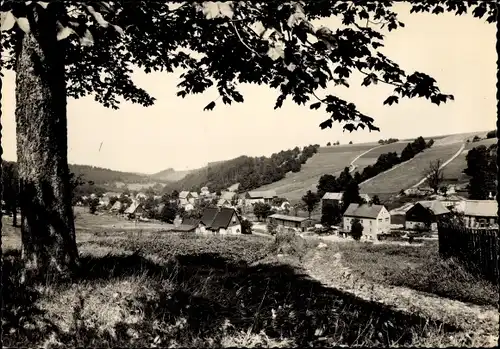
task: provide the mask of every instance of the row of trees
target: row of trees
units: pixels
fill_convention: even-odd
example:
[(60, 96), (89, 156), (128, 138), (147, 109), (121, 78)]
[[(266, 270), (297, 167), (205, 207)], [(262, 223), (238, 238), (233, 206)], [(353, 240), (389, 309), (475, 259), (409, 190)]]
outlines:
[(219, 191), (224, 190), (235, 183), (240, 183), (239, 190), (241, 192), (251, 190), (267, 184), (273, 183), (285, 177), (286, 173), (291, 172), (299, 172), (302, 165), (318, 151), (320, 145), (317, 144), (313, 145), (305, 146), (302, 150), (298, 147), (277, 153), (272, 154), (270, 157), (255, 157), (241, 156), (237, 158), (208, 166), (204, 169), (195, 172), (188, 175), (180, 181), (165, 187), (165, 190), (188, 188), (198, 191), (204, 186), (209, 186), (212, 190)]
[(381, 138), (378, 142), (379, 144), (384, 145), (398, 142), (400, 140), (395, 138), (394, 138), (390, 138), (386, 140), (382, 139)]
[(467, 167), (464, 171), (466, 175), (470, 176), (468, 190), (470, 199), (484, 200), (490, 198), (490, 194), (494, 197), (496, 197), (497, 189), (497, 144), (493, 144), (488, 147), (481, 145), (471, 149), (466, 155)]
[(335, 146), (340, 145), (340, 142), (338, 141), (333, 143), (329, 142), (325, 145), (329, 146), (333, 146), (331, 145)]

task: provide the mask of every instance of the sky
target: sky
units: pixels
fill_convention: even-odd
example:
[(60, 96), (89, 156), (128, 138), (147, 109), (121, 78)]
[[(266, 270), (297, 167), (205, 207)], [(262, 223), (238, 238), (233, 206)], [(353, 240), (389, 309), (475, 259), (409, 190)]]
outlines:
[[(350, 88), (328, 88), (329, 92), (356, 104), (360, 111), (373, 117), (381, 132), (362, 130), (351, 133), (343, 131), (341, 123), (334, 123), (334, 128), (321, 130), (318, 125), (329, 116), (325, 112), (310, 110), (308, 106), (298, 106), (289, 100), (278, 110), (273, 109), (277, 95), (276, 91), (264, 86), (244, 85), (239, 88), (246, 101), (228, 106), (219, 103), (212, 112), (202, 111), (205, 106), (219, 95), (211, 89), (204, 94), (188, 96), (184, 99), (176, 96), (179, 74), (157, 73), (146, 74), (139, 71), (133, 75), (134, 81), (157, 99), (155, 105), (147, 108), (123, 101), (119, 110), (106, 109), (90, 96), (76, 100), (68, 99), (68, 159), (70, 163), (84, 164), (131, 172), (154, 173), (169, 168), (180, 170), (199, 168), (208, 162), (230, 159), (241, 155), (256, 156), (268, 156), (281, 150), (313, 144), (324, 145), (328, 142), (353, 143), (369, 142), (392, 137), (402, 139), (416, 137), (491, 130), (496, 128), (496, 72), (495, 25), (472, 17), (472, 15), (458, 16), (448, 13), (439, 15), (423, 14), (409, 14), (408, 4), (397, 4), (397, 10), (405, 27), (387, 34), (382, 52), (408, 72), (421, 71), (433, 76), (443, 93), (454, 95), (455, 100), (444, 105), (437, 106), (424, 99), (403, 99), (396, 105), (384, 106), (383, 102), (393, 88), (379, 84), (373, 87), (362, 87), (359, 81), (352, 80)], [(14, 73), (5, 71), (2, 87), (2, 137), (3, 159), (16, 161)], [(335, 21), (328, 19), (320, 23), (335, 28)]]

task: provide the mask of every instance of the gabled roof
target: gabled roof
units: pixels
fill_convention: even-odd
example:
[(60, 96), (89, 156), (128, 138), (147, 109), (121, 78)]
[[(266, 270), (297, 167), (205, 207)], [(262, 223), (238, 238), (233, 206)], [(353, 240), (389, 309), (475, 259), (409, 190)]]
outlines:
[(366, 201), (366, 202), (370, 202), (371, 201), (371, 197), (367, 194), (360, 194), (360, 197)]
[(324, 200), (342, 200), (343, 193), (332, 192), (328, 192), (324, 194), (322, 198)]
[(229, 191), (225, 191), (221, 193), (221, 197), (219, 198), (224, 199), (230, 201), (237, 195), (236, 193)]
[(179, 198), (182, 199), (186, 199), (190, 193), (189, 191), (181, 191), (179, 194)]
[(390, 213), (391, 215), (404, 214), (415, 205), (415, 204), (411, 202), (407, 202), (409, 203), (406, 203), (402, 206), (398, 208), (396, 208), (390, 211)]
[(121, 202), (117, 200), (113, 205), (110, 210), (120, 210), (122, 206), (122, 203)]
[(199, 196), (197, 192), (191, 192), (192, 197), (194, 198), (198, 198)]
[(353, 203), (352, 202), (347, 209), (344, 214), (344, 216), (361, 218), (365, 218), (376, 219), (382, 210), (384, 209), (384, 205), (375, 205), (365, 204), (361, 205)]
[(234, 192), (238, 190), (240, 185), (240, 183), (236, 183), (227, 188), (228, 191), (230, 191)]
[(465, 200), (464, 215), (468, 216), (485, 217), (494, 217), (498, 215), (498, 204), (496, 200)]
[(277, 196), (275, 191), (274, 190), (271, 190), (267, 191), (251, 191), (247, 192), (248, 196), (253, 199), (263, 198), (268, 199), (272, 199), (272, 198)]
[(298, 222), (302, 222), (307, 220), (310, 218), (304, 217), (291, 216), (278, 214), (272, 214), (274, 215), (270, 215), (269, 218), (272, 218), (280, 220)]
[(419, 204), (429, 210), (435, 215), (439, 215), (446, 214), (450, 212), (440, 201), (435, 200), (433, 201), (420, 201), (415, 204)]
[(124, 213), (128, 214), (132, 214), (136, 212), (136, 210), (140, 207), (140, 203), (136, 202), (134, 202), (126, 209)]
[(222, 205), (226, 204), (230, 204), (230, 201), (226, 199), (222, 198), (218, 200), (217, 205), (221, 206)]
[(231, 208), (221, 208), (221, 209), (216, 215), (212, 223), (211, 222), (210, 228), (215, 229), (226, 228), (230, 225), (232, 217), (237, 214), (235, 210)]
[(182, 225), (192, 226), (196, 226), (198, 225), (200, 221), (199, 219), (191, 218), (187, 218), (182, 221)]
[(179, 200), (179, 204), (182, 205), (186, 205), (190, 202), (185, 198), (180, 198)]
[(203, 215), (200, 221), (203, 224), (207, 227), (210, 227), (212, 222), (213, 222), (218, 212), (218, 209), (216, 208), (207, 208), (203, 211)]

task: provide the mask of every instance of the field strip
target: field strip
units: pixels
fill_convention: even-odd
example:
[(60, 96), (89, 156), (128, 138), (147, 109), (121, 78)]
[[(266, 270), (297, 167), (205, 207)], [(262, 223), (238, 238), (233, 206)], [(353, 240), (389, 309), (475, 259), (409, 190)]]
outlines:
[(350, 270), (342, 264), (340, 251), (336, 253), (333, 268), (330, 261), (326, 269), (321, 257), (322, 253), (333, 253), (329, 251), (317, 251), (306, 263), (305, 267), (310, 276), (319, 281), (325, 286), (341, 290), (366, 300), (373, 301), (387, 305), (397, 310), (410, 314), (420, 314), (435, 320), (439, 320), (456, 326), (466, 331), (473, 331), (475, 335), (481, 337), (490, 346), (496, 346), (498, 338), (498, 312), (494, 307), (474, 305), (446, 298), (428, 295), (422, 292), (403, 287), (391, 286), (370, 282), (352, 274)]
[(350, 170), (349, 172), (352, 173), (356, 168), (356, 166), (354, 164), (358, 159), (371, 151), (372, 151), (385, 145), (380, 145), (369, 149), (356, 157), (356, 158), (352, 160), (349, 166)]
[[(364, 181), (359, 184), (360, 185), (367, 183), (373, 180), (382, 175), (392, 171), (409, 162), (413, 160), (416, 157), (414, 157), (391, 168), (378, 174), (375, 176), (368, 179)], [(420, 152), (417, 156), (421, 154)]]
[[(450, 158), (440, 166), (440, 170), (444, 168), (456, 158), (460, 155), (465, 148), (465, 143), (462, 143), (462, 144), (459, 150)], [(428, 176), (426, 176), (416, 184), (411, 187), (411, 188), (415, 188), (419, 186), (427, 180)]]

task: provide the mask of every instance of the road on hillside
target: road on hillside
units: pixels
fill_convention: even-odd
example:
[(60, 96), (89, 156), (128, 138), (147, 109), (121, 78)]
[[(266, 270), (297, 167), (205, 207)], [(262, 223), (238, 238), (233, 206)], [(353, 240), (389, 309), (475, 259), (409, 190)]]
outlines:
[[(463, 143), (459, 150), (450, 158), (440, 166), (440, 170), (444, 168), (462, 153), (465, 148), (466, 144), (464, 143)], [(427, 180), (428, 176), (426, 176), (416, 184), (411, 187), (412, 188), (416, 188), (422, 184)]]

